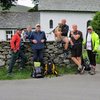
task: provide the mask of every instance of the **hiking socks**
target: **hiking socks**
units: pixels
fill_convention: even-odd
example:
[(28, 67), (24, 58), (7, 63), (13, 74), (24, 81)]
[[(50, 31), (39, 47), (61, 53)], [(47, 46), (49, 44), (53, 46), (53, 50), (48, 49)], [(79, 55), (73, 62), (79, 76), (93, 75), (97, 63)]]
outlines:
[(91, 69), (89, 73), (91, 75), (92, 75), (96, 74), (96, 70), (95, 72), (96, 66), (91, 65)]
[(78, 70), (81, 70), (82, 69), (82, 65), (78, 65)]

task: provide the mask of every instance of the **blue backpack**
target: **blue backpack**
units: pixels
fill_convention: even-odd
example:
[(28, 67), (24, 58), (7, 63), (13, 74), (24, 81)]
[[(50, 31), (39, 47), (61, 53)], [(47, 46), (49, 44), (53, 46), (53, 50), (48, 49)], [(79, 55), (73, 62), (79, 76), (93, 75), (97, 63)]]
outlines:
[(34, 78), (43, 78), (44, 77), (43, 68), (44, 67), (42, 67), (40, 62), (34, 62), (34, 68), (32, 68), (32, 72), (31, 77)]

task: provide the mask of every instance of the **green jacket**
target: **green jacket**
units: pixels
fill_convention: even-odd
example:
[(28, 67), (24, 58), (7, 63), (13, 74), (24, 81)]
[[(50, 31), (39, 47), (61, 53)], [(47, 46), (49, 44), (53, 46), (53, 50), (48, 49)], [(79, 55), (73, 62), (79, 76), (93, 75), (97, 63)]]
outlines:
[[(92, 48), (93, 52), (98, 51), (99, 43), (99, 36), (97, 35), (98, 34), (93, 31), (91, 34), (92, 42), (91, 40), (92, 44)], [(86, 40), (82, 43), (86, 46), (87, 41), (87, 37), (86, 35)]]

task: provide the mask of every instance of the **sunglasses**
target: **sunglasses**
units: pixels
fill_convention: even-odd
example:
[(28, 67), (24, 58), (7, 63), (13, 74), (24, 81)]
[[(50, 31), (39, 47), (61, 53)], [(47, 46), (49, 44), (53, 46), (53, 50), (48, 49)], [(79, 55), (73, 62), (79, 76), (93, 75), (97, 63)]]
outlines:
[(41, 26), (36, 26), (39, 27)]
[(91, 30), (93, 29), (89, 29), (87, 30)]

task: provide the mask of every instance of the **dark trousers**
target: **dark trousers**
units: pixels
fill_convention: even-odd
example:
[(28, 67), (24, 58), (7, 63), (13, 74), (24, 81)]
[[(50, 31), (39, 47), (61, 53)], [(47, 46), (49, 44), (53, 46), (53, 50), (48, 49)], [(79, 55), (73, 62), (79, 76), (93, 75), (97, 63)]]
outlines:
[(87, 52), (90, 62), (91, 65), (96, 66), (96, 53), (92, 52), (92, 50), (87, 50)]
[(43, 63), (43, 53), (44, 49), (34, 49), (33, 52), (34, 53), (33, 57), (33, 61), (41, 61), (39, 62)]
[(10, 63), (9, 64), (8, 73), (12, 73), (12, 71), (17, 59), (21, 59), (20, 66), (20, 67), (24, 68), (22, 67), (25, 67), (25, 62), (27, 61), (27, 57), (26, 59), (24, 52), (20, 50), (20, 51), (15, 52), (17, 53), (12, 52), (11, 57)]

